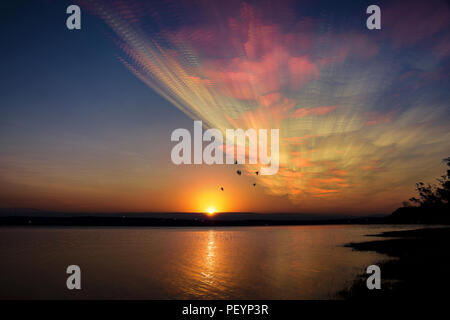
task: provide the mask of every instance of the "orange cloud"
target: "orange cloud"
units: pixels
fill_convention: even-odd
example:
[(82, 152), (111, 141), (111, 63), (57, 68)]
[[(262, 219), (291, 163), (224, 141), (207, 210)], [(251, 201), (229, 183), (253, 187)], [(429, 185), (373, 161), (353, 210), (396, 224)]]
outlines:
[(322, 194), (335, 193), (339, 192), (339, 190), (331, 189), (325, 189), (312, 187), (310, 190), (315, 193)]
[(309, 139), (319, 137), (318, 135), (304, 135), (306, 136), (294, 137), (287, 137), (283, 140), (292, 145), (303, 145), (307, 143)]
[(312, 167), (313, 165), (310, 160), (303, 158), (292, 158), (291, 161), (292, 164), (297, 167)]

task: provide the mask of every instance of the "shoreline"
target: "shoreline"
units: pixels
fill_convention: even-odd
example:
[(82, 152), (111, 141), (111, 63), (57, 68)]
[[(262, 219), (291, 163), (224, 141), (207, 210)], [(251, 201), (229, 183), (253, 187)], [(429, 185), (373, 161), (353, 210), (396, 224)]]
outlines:
[(450, 287), (450, 278), (446, 275), (450, 269), (450, 251), (447, 247), (450, 242), (450, 227), (435, 227), (401, 231), (391, 231), (369, 236), (375, 236), (390, 239), (383, 239), (357, 243), (350, 243), (345, 246), (357, 251), (373, 251), (395, 259), (382, 260), (377, 264), (381, 270), (381, 290), (368, 290), (366, 284), (367, 274), (361, 274), (354, 280), (352, 285), (339, 293), (340, 297), (349, 300), (354, 300), (371, 298), (386, 299), (392, 298), (399, 299), (416, 299), (423, 296), (429, 299), (441, 299), (447, 296), (440, 293)]

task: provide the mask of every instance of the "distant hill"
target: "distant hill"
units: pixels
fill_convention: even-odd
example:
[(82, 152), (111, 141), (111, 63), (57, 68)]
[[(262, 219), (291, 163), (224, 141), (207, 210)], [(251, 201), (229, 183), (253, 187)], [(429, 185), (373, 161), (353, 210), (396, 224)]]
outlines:
[(153, 212), (147, 213), (126, 212), (122, 213), (71, 213), (48, 211), (44, 211), (29, 209), (10, 209), (6, 210), (0, 210), (0, 225), (27, 225), (82, 226), (247, 226), (270, 225), (306, 225), (329, 224), (354, 224), (383, 223), (384, 217), (380, 215), (367, 217), (357, 217), (349, 215), (329, 215), (307, 214), (283, 213), (273, 213), (267, 214), (243, 212), (218, 213), (212, 216), (201, 213), (157, 213)]
[(402, 207), (395, 210), (390, 216), (386, 217), (387, 223), (403, 223), (407, 224), (411, 223), (428, 224), (450, 224), (450, 212), (446, 212), (448, 208), (443, 207), (437, 208), (415, 207)]
[(220, 213), (210, 216), (203, 213), (163, 212), (133, 212), (109, 213), (63, 212), (32, 209), (0, 209), (0, 226), (13, 225), (96, 226), (235, 226), (280, 225), (303, 225), (336, 224), (450, 224), (450, 214), (443, 209), (434, 209), (419, 207), (402, 207), (395, 210), (392, 214), (387, 216), (382, 214), (363, 217), (348, 215), (285, 213), (266, 213), (236, 212)]

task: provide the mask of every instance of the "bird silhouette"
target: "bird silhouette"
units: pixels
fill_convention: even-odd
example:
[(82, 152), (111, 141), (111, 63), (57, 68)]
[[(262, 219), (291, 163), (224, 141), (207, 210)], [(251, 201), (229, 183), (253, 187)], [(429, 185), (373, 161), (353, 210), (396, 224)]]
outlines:
[(219, 188), (222, 190), (220, 191), (224, 191), (224, 188), (223, 187)]
[(258, 175), (259, 173), (259, 171), (256, 171), (255, 174)]
[(254, 188), (256, 185), (256, 183), (253, 183)]
[(241, 175), (242, 172), (239, 170), (238, 170), (235, 172), (239, 175)]

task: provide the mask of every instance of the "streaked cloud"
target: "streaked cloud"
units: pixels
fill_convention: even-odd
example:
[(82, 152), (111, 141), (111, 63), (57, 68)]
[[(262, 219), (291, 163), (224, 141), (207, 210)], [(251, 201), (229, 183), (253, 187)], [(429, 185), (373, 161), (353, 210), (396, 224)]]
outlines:
[[(171, 4), (145, 11), (146, 6), (140, 2), (110, 6), (108, 2), (94, 1), (92, 8), (114, 31), (123, 54), (119, 59), (137, 77), (193, 119), (202, 120), (207, 127), (219, 128), (224, 134), (226, 128), (280, 128), (280, 172), (274, 177), (261, 177), (260, 181), (269, 195), (286, 196), (308, 210), (319, 204), (313, 198), (328, 199), (335, 206), (360, 205), (369, 196), (368, 207), (383, 197), (389, 205), (395, 200), (386, 198), (387, 184), (398, 197), (417, 177), (434, 175), (431, 165), (450, 152), (448, 144), (450, 136), (448, 117), (448, 46), (449, 8), (440, 2), (433, 6), (397, 2), (384, 9), (386, 18), (380, 33), (371, 33), (362, 27), (358, 29), (346, 27), (345, 23), (332, 25), (325, 17), (307, 17), (298, 12), (294, 20), (274, 19), (263, 4), (261, 8), (245, 3), (232, 3), (227, 11), (219, 12), (215, 2), (195, 4), (196, 20), (180, 14), (174, 23), (157, 23), (166, 10), (184, 10), (184, 2), (174, 9)], [(279, 12), (286, 12), (290, 4), (276, 2)], [(249, 174), (255, 169), (250, 165), (246, 168)], [(148, 27), (148, 21), (155, 22), (156, 26)]]

